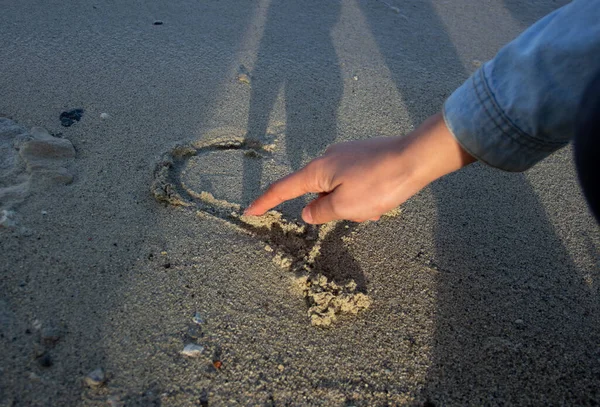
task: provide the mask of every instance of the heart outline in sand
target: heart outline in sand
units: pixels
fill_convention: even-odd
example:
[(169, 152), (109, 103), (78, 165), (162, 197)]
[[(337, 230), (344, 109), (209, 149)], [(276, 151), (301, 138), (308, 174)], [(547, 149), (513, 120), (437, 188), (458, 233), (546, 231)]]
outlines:
[(280, 212), (271, 211), (260, 217), (243, 216), (243, 205), (216, 198), (210, 191), (196, 190), (182, 181), (181, 172), (190, 158), (217, 151), (238, 151), (249, 159), (260, 160), (271, 155), (274, 145), (265, 145), (257, 140), (248, 139), (243, 136), (219, 136), (227, 131), (217, 131), (199, 140), (184, 141), (178, 143), (160, 157), (155, 167), (151, 191), (158, 201), (169, 205), (195, 209), (198, 216), (210, 216), (228, 223), (243, 232), (258, 238), (267, 244), (266, 249), (272, 249), (274, 263), (294, 272), (296, 285), (301, 289), (308, 304), (308, 315), (312, 324), (318, 326), (329, 326), (337, 319), (337, 315), (343, 313), (355, 314), (369, 307), (372, 301), (365, 293), (366, 289), (363, 276), (361, 286), (352, 278), (346, 278), (342, 281), (335, 281), (323, 274), (323, 256), (322, 249), (332, 240), (340, 243), (344, 228), (336, 228), (336, 222), (319, 227), (286, 220)]

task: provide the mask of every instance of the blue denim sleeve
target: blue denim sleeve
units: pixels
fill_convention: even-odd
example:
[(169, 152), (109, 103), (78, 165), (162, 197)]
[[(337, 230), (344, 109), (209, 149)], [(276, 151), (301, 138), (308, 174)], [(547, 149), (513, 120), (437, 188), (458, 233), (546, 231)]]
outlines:
[(477, 159), (494, 167), (509, 171), (524, 171), (558, 149), (568, 144), (574, 135), (577, 109), (586, 87), (600, 69), (600, 0), (576, 0), (543, 18), (498, 52), (495, 58), (485, 64), (446, 100), (443, 110), (445, 122), (454, 136), (464, 149)]

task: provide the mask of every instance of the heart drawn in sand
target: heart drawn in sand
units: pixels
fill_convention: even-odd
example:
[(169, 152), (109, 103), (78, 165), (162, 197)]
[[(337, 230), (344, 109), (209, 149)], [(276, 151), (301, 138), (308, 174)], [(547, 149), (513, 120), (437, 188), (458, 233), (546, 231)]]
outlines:
[[(276, 148), (276, 144), (265, 144), (260, 141), (246, 139), (242, 133), (225, 129), (208, 133), (202, 139), (178, 143), (161, 157), (155, 167), (151, 190), (157, 200), (170, 205), (189, 208), (201, 216), (210, 216), (233, 225), (239, 230), (262, 240), (272, 250), (274, 262), (295, 273), (295, 283), (301, 288), (308, 305), (308, 315), (313, 325), (328, 326), (337, 319), (337, 315), (343, 313), (356, 314), (370, 306), (371, 300), (366, 294), (366, 283), (358, 265), (348, 253), (341, 238), (349, 232), (348, 227), (338, 222), (317, 227), (285, 219), (281, 212), (271, 211), (260, 217), (243, 216), (243, 205), (232, 200), (244, 198), (238, 192), (240, 183), (239, 167), (247, 168), (262, 164), (269, 159)], [(251, 191), (253, 196), (257, 196), (259, 191)]]

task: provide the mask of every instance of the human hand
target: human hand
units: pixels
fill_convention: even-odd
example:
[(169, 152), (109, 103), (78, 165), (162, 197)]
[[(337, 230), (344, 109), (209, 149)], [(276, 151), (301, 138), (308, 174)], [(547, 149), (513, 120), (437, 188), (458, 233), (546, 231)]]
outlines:
[(245, 210), (245, 215), (257, 216), (286, 201), (308, 193), (319, 193), (319, 197), (307, 205), (302, 212), (302, 217), (308, 224), (319, 224), (340, 219), (362, 222), (368, 220), (378, 220), (381, 215), (401, 204), (435, 179), (459, 169), (475, 160), (456, 141), (444, 122), (442, 115), (438, 113), (427, 120), (417, 129), (408, 135), (401, 137), (388, 137), (335, 144), (328, 148), (324, 155), (312, 161), (303, 168), (281, 179), (273, 184)]

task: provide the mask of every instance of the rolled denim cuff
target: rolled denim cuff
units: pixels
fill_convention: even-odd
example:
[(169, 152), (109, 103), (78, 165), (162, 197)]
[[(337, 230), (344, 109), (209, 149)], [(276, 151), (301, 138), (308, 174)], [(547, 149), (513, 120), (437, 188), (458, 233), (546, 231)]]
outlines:
[(464, 149), (475, 158), (491, 166), (507, 171), (517, 172), (526, 170), (553, 152), (567, 144), (566, 142), (547, 141), (532, 137), (517, 127), (505, 113), (497, 102), (493, 92), (485, 78), (485, 64), (477, 71), (446, 100), (443, 110), (444, 121), (455, 138)]

